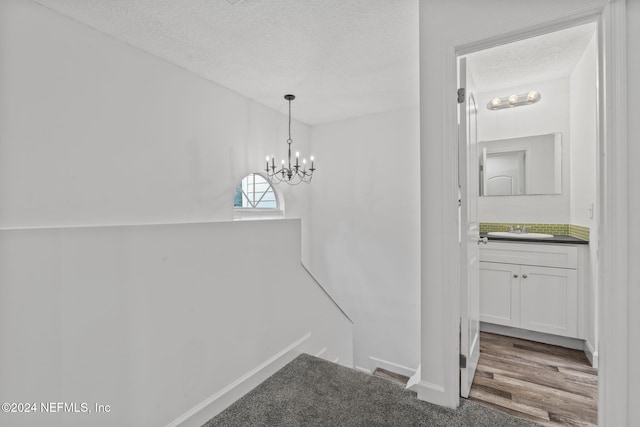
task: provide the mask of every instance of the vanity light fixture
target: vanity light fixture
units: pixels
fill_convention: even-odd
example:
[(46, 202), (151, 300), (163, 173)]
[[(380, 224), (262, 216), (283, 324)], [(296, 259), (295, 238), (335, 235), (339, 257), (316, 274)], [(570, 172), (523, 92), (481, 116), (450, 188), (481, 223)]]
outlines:
[[(287, 140), (288, 148), (288, 163), (283, 159), (280, 169), (276, 169), (274, 156), (266, 156), (266, 171), (268, 179), (271, 184), (277, 184), (281, 182), (286, 182), (287, 184), (296, 185), (302, 182), (306, 183), (310, 183), (313, 174), (316, 169), (314, 167), (314, 156), (310, 157), (311, 164), (308, 170), (306, 157), (302, 159), (302, 165), (299, 164), (299, 152), (295, 152), (295, 165), (291, 164), (291, 145), (293, 141), (291, 137), (291, 101), (296, 98), (293, 94), (288, 94), (283, 97), (289, 102), (289, 136)], [(271, 159), (271, 164), (269, 163)]]
[(498, 110), (506, 108), (510, 108), (525, 105), (529, 105), (538, 102), (541, 98), (541, 94), (536, 91), (529, 91), (531, 92), (520, 94), (516, 94), (506, 97), (498, 97), (494, 98), (487, 103), (487, 109), (492, 110)]

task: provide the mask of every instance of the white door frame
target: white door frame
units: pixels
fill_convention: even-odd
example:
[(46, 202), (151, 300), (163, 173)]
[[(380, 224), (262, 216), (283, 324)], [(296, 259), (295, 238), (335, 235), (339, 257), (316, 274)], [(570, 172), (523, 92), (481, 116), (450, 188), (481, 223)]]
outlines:
[[(455, 143), (457, 137), (456, 102), (456, 64), (457, 56), (521, 39), (554, 31), (584, 22), (599, 22), (599, 158), (600, 166), (599, 263), (599, 353), (600, 357), (599, 404), (599, 426), (622, 426), (628, 424), (627, 373), (628, 360), (627, 343), (627, 310), (628, 278), (627, 227), (628, 222), (627, 197), (627, 177), (626, 30), (626, 0), (610, 0), (603, 8), (587, 9), (576, 5), (574, 12), (567, 8), (549, 13), (547, 24), (528, 26), (524, 18), (521, 27), (499, 34), (472, 34), (464, 39), (443, 41), (440, 62), (442, 66), (442, 90), (445, 95), (443, 104), (444, 118), (442, 125), (444, 164), (441, 175), (444, 194), (455, 200), (457, 179)], [(419, 398), (447, 406), (458, 406), (457, 366), (459, 347), (457, 324), (460, 314), (460, 257), (456, 238), (444, 235), (450, 230), (457, 230), (457, 205), (446, 200), (442, 202), (443, 236), (437, 239), (444, 258), (441, 280), (443, 300), (443, 334), (441, 342), (446, 352), (442, 367), (446, 373), (444, 384), (436, 384), (421, 380), (417, 387)], [(427, 309), (423, 303), (423, 319)], [(423, 292), (435, 290), (423, 288)], [(428, 236), (433, 240), (439, 236)], [(421, 348), (427, 347), (423, 341)]]

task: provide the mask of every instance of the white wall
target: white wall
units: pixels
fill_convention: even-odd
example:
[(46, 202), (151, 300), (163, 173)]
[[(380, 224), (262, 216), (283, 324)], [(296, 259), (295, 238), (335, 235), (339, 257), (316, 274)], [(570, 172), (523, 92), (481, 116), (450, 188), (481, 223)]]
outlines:
[[(0, 343), (0, 402), (80, 402), (110, 404), (109, 414), (22, 414), (0, 413), (0, 424), (15, 426), (164, 426), (220, 391), (310, 332), (310, 338), (295, 350), (316, 353), (326, 348), (323, 357), (351, 366), (352, 343), (351, 324), (300, 265), (300, 220), (276, 220), (172, 225), (95, 227), (0, 231)], [(274, 240), (282, 243), (277, 257), (266, 257)]]
[(570, 149), (571, 169), (571, 185), (570, 189), (571, 201), (571, 223), (587, 227), (592, 227), (597, 224), (597, 219), (590, 215), (590, 204), (596, 202), (597, 175), (596, 170), (597, 158), (597, 42), (595, 34), (570, 76), (570, 113), (571, 139)]
[[(597, 328), (597, 300), (598, 254), (597, 201), (596, 190), (598, 186), (597, 159), (597, 60), (597, 39), (595, 34), (570, 76), (570, 123), (572, 136), (570, 145), (571, 175), (571, 185), (570, 190), (571, 202), (570, 223), (590, 228), (590, 238), (588, 264), (582, 267), (587, 269), (585, 277), (587, 283), (585, 299), (587, 306), (587, 341), (592, 351), (598, 352)], [(590, 210), (593, 205), (593, 216)]]
[(317, 174), (312, 185), (311, 201), (312, 271), (354, 320), (354, 360), (356, 366), (366, 369), (376, 368), (370, 356), (416, 370), (419, 359), (419, 220), (418, 110), (410, 109), (367, 116), (319, 126), (312, 127), (312, 146), (318, 157), (331, 165), (331, 169)]
[(481, 40), (494, 40), (502, 35), (524, 29), (539, 28), (549, 23), (598, 12), (607, 0), (542, 0), (535, 2), (506, 2), (499, 0), (485, 0), (481, 2), (468, 0), (453, 2), (420, 2), (420, 90), (421, 100), (420, 123), (421, 215), (421, 374), (416, 388), (420, 398), (449, 406), (457, 406), (459, 402), (458, 360), (459, 346), (458, 330), (459, 316), (459, 255), (457, 249), (457, 184), (455, 143), (457, 131), (455, 124), (456, 111), (455, 94), (456, 87), (455, 46), (463, 46)]
[(640, 83), (637, 78), (640, 74), (640, 56), (636, 53), (640, 52), (640, 0), (627, 0), (627, 55), (628, 67), (627, 71), (628, 83), (628, 150), (629, 192), (629, 217), (630, 221), (628, 257), (629, 261), (628, 328), (629, 337), (628, 342), (628, 397), (629, 425), (634, 425), (640, 423), (640, 406), (636, 403), (640, 401), (640, 367), (637, 362), (640, 358), (640, 309), (640, 262), (640, 229), (637, 225), (638, 212), (640, 212), (640, 192), (636, 186), (640, 181), (640, 143), (640, 119), (640, 108), (638, 102), (640, 98)]
[[(571, 142), (570, 124), (569, 78), (556, 79), (558, 80), (535, 82), (527, 82), (515, 87), (508, 87), (479, 93), (478, 129), (479, 141), (498, 140), (533, 135), (539, 135), (560, 132), (562, 149), (562, 195), (542, 195), (481, 197), (478, 204), (479, 210), (479, 218), (481, 222), (568, 223), (570, 216), (570, 148)], [(542, 97), (538, 103), (516, 108), (492, 111), (486, 108), (486, 104), (493, 98), (507, 96), (514, 93), (526, 93), (533, 89), (541, 93)]]
[[(266, 154), (276, 154), (278, 158), (286, 154), (287, 120), (285, 116), (104, 34), (71, 20), (30, 1), (7, 0), (0, 3), (0, 206), (0, 227), (60, 226), (189, 222), (232, 219), (233, 193), (241, 178), (248, 173), (263, 169)], [(284, 188), (288, 217), (307, 217), (308, 187)], [(304, 154), (309, 151), (309, 127), (293, 121), (294, 142)], [(281, 112), (287, 113), (287, 104), (283, 98)], [(305, 230), (304, 258), (308, 261)], [(288, 88), (273, 88), (284, 93)]]

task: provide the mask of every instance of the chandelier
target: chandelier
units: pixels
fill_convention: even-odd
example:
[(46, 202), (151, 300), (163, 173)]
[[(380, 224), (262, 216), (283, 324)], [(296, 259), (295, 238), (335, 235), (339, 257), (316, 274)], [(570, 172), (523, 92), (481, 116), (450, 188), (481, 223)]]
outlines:
[[(310, 156), (311, 165), (308, 170), (306, 157), (302, 159), (302, 165), (299, 164), (299, 152), (295, 152), (295, 164), (292, 165), (292, 158), (291, 145), (293, 141), (291, 137), (291, 101), (296, 98), (293, 94), (288, 94), (283, 97), (289, 102), (289, 119), (288, 126), (289, 136), (287, 140), (288, 148), (288, 161), (282, 160), (280, 169), (276, 169), (274, 157), (266, 156), (266, 170), (268, 179), (270, 183), (275, 184), (282, 182), (286, 182), (287, 184), (296, 185), (302, 182), (309, 183), (315, 170), (314, 165), (314, 157)], [(271, 164), (269, 163), (271, 159)]]

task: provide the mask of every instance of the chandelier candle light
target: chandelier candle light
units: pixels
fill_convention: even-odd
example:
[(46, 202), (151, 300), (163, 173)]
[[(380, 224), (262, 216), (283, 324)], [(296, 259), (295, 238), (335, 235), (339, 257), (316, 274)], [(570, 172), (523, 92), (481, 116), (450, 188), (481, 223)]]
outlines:
[[(269, 182), (273, 184), (277, 184), (281, 182), (285, 182), (292, 185), (296, 185), (302, 182), (309, 183), (315, 170), (314, 165), (314, 157), (310, 156), (311, 165), (308, 170), (306, 157), (302, 159), (302, 165), (299, 164), (299, 152), (295, 152), (295, 165), (291, 164), (291, 145), (293, 141), (291, 137), (291, 102), (296, 96), (288, 94), (283, 97), (289, 102), (289, 136), (287, 140), (288, 148), (288, 164), (283, 158), (280, 170), (276, 170), (274, 157), (266, 156), (266, 171)], [(271, 164), (269, 163), (271, 159)]]

